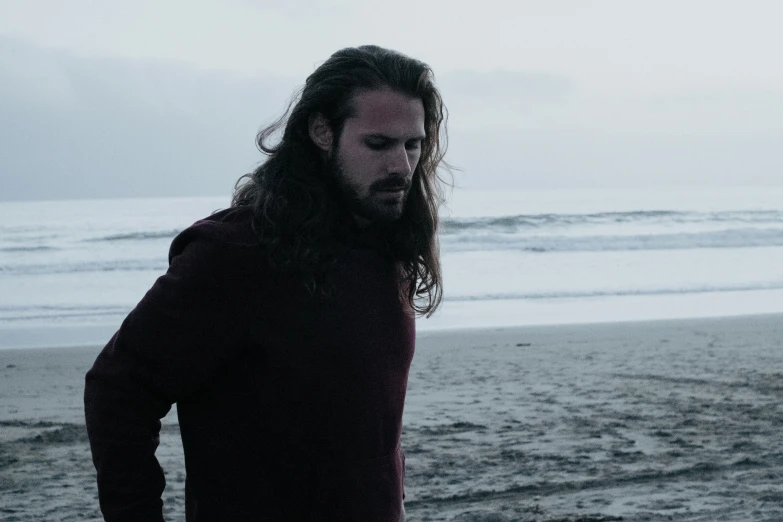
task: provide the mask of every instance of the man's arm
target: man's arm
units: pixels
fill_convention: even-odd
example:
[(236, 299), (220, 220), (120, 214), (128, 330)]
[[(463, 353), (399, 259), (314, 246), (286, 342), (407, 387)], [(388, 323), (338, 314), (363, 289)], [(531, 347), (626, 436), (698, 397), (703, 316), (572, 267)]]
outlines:
[(97, 474), (100, 505), (106, 521), (163, 521), (161, 492), (165, 486), (164, 475), (154, 454), (159, 442), (160, 419), (169, 411), (172, 404), (196, 390), (228, 360), (247, 346), (246, 335), (250, 307), (245, 297), (251, 292), (252, 275), (243, 267), (242, 258), (247, 259), (247, 251), (216, 240), (220, 232), (214, 222), (200, 222), (176, 237), (172, 244), (169, 271), (158, 279), (103, 350), (86, 376), (85, 410), (88, 433)]

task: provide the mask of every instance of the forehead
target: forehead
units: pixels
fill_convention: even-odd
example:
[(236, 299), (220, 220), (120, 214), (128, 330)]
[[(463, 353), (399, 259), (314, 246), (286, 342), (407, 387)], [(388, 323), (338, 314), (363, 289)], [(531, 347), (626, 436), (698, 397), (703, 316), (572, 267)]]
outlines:
[(344, 132), (364, 134), (384, 134), (392, 137), (421, 136), (425, 134), (424, 122), (425, 118), (423, 103), (421, 99), (388, 89), (359, 91), (353, 98), (352, 103), (354, 111), (352, 117), (346, 118)]

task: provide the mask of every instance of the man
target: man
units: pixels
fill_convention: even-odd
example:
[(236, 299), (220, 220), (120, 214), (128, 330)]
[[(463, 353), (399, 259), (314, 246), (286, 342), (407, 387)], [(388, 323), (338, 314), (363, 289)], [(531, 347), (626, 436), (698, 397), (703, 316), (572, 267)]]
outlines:
[[(298, 100), (284, 117), (258, 135), (259, 146), (269, 157), (237, 188), (231, 207), (195, 223), (174, 239), (169, 254), (170, 265), (113, 336), (86, 376), (85, 410), (103, 514), (107, 521), (161, 521), (164, 477), (155, 455), (161, 420), (176, 402), (186, 464), (186, 516), (188, 521), (396, 521), (404, 518), (403, 497), (404, 455), (400, 449), (401, 421), (415, 334), (414, 313), (431, 314), (441, 301), (441, 283), (436, 234), (441, 182), (436, 173), (446, 148), (440, 142), (445, 111), (428, 65), (374, 45), (336, 52), (308, 78)], [(268, 139), (282, 129), (282, 140), (272, 146)]]

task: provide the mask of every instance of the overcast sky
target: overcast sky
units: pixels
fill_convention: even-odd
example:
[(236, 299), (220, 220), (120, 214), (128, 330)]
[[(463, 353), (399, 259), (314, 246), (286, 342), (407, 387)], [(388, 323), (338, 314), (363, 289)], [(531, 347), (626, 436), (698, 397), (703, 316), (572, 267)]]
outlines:
[(455, 1), (399, 0), (390, 2), (291, 0), (284, 1), (76, 0), (0, 0), (0, 200), (149, 196), (227, 195), (237, 178), (263, 159), (253, 143), (257, 129), (279, 116), (291, 94), (314, 68), (338, 48), (369, 43), (390, 47), (426, 61), (433, 67), (450, 113), (449, 161), (461, 169), (455, 176), (459, 187), (493, 189), (740, 185), (783, 186), (783, 70), (781, 63), (783, 2), (771, 0), (564, 0), (459, 2)]

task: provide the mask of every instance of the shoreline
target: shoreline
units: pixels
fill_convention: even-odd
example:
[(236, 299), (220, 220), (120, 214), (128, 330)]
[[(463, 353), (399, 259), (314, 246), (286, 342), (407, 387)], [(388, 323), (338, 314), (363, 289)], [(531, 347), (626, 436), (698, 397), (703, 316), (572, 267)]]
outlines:
[(501, 331), (508, 333), (541, 330), (549, 331), (561, 329), (577, 329), (585, 327), (606, 328), (623, 327), (641, 327), (645, 325), (666, 327), (667, 326), (686, 326), (692, 323), (719, 323), (752, 320), (779, 320), (783, 328), (783, 312), (769, 312), (767, 313), (755, 313), (691, 317), (667, 318), (633, 319), (610, 321), (589, 321), (558, 323), (527, 324), (488, 326), (471, 326), (423, 329), (417, 331), (417, 337), (424, 338), (435, 335), (447, 335), (451, 333), (473, 333), (477, 334)]
[[(587, 320), (567, 322), (553, 322), (522, 324), (487, 324), (456, 326), (420, 326), (421, 322), (417, 322), (417, 340), (453, 333), (468, 334), (486, 332), (519, 330), (524, 331), (567, 329), (592, 326), (598, 328), (653, 324), (664, 326), (670, 322), (672, 326), (692, 322), (705, 322), (705, 323), (743, 320), (755, 318), (778, 318), (783, 325), (783, 312), (766, 312), (764, 313), (750, 313), (688, 317), (623, 318), (616, 320)], [(83, 349), (102, 348), (111, 338), (120, 326), (119, 324), (100, 324), (96, 325), (86, 325), (43, 327), (0, 327), (0, 351)], [(90, 338), (95, 340), (89, 341), (80, 341), (62, 342), (62, 338)], [(34, 337), (33, 341), (17, 341), (30, 335)], [(61, 342), (54, 342), (53, 338), (59, 338)]]

